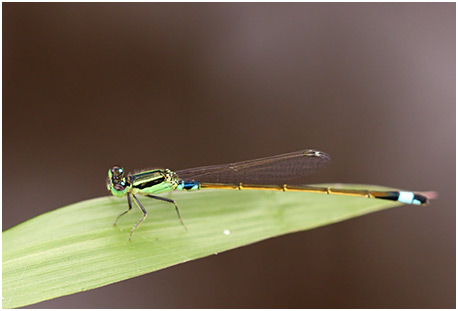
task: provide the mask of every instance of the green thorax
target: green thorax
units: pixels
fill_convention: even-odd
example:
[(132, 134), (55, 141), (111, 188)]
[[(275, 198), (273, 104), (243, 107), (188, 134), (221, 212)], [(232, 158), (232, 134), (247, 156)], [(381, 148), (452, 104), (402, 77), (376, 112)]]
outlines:
[(175, 190), (178, 184), (178, 178), (175, 172), (171, 171), (168, 169), (155, 169), (143, 172), (131, 175), (131, 179), (132, 193), (137, 193), (142, 195), (149, 194), (156, 194), (169, 191)]
[(155, 194), (175, 190), (178, 184), (178, 178), (175, 172), (168, 169), (155, 169), (125, 176), (123, 168), (118, 166), (111, 168), (108, 172), (107, 188), (115, 197), (123, 197), (128, 193), (145, 195), (150, 194)]

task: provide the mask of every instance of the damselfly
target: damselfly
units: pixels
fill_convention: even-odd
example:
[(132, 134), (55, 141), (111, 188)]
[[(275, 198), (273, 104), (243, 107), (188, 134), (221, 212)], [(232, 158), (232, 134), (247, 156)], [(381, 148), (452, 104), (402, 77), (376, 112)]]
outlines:
[(147, 218), (147, 212), (136, 196), (137, 194), (164, 201), (174, 204), (178, 217), (182, 225), (186, 229), (180, 214), (178, 206), (174, 200), (154, 195), (175, 190), (228, 189), (242, 190), (247, 189), (277, 191), (296, 191), (334, 195), (343, 195), (397, 201), (406, 204), (422, 205), (428, 203), (427, 195), (405, 191), (384, 191), (350, 190), (325, 187), (301, 186), (286, 184), (292, 180), (313, 174), (319, 169), (326, 166), (330, 163), (330, 157), (325, 152), (309, 149), (300, 151), (269, 157), (221, 165), (216, 165), (182, 170), (174, 172), (168, 169), (154, 169), (131, 174), (126, 174), (121, 166), (115, 166), (108, 171), (107, 189), (115, 196), (120, 197), (127, 196), (128, 209), (117, 217), (114, 223), (115, 226), (118, 219), (132, 209), (132, 199), (142, 212), (143, 216), (131, 230), (129, 240), (131, 240), (133, 231)]

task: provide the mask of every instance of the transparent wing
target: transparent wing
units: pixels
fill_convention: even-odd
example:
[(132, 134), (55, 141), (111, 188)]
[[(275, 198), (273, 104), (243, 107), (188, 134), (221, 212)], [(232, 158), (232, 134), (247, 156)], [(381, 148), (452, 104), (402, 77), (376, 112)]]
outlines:
[(181, 180), (192, 181), (215, 183), (226, 183), (277, 184), (281, 184), (291, 180), (296, 179), (313, 174), (320, 168), (328, 166), (330, 162), (330, 156), (323, 152), (310, 149), (269, 157), (227, 164), (207, 166), (182, 170), (176, 172)]

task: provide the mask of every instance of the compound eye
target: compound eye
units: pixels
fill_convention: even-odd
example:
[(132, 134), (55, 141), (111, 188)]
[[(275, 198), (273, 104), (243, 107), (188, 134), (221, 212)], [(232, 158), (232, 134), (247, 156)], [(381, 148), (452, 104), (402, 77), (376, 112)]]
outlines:
[(114, 178), (118, 178), (122, 176), (124, 173), (124, 172), (123, 168), (118, 166), (115, 166), (111, 169), (112, 173), (112, 174)]

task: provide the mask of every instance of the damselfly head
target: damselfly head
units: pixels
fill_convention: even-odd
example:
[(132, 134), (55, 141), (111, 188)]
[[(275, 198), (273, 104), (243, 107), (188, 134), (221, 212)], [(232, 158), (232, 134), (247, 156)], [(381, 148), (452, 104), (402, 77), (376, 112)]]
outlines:
[(125, 176), (124, 175), (124, 171), (122, 167), (118, 166), (115, 166), (108, 171), (107, 189), (115, 196), (120, 197), (124, 196), (127, 192), (128, 188), (129, 185)]

